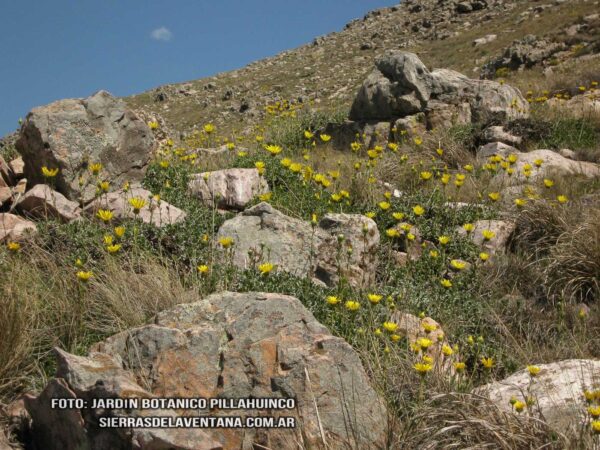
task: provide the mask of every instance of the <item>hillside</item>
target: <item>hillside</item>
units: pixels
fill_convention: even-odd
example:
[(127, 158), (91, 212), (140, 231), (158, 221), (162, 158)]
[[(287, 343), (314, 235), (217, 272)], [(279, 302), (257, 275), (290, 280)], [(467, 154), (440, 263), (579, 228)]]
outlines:
[(406, 1), (395, 7), (378, 10), (304, 46), (214, 77), (161, 87), (123, 100), (101, 90), (86, 98), (62, 100), (32, 109), (15, 133), (0, 143), (0, 450), (223, 450), (569, 449), (600, 449), (600, 15), (597, 1)]
[[(265, 107), (278, 101), (302, 101), (322, 110), (348, 109), (357, 89), (371, 69), (375, 58), (390, 49), (403, 49), (417, 53), (429, 67), (446, 67), (477, 77), (482, 66), (489, 60), (500, 55), (514, 41), (530, 34), (549, 41), (565, 42), (565, 50), (559, 60), (552, 61), (554, 75), (545, 77), (540, 64), (524, 76), (517, 74), (507, 76), (508, 82), (513, 82), (524, 91), (571, 87), (589, 82), (598, 63), (597, 59), (577, 59), (587, 53), (577, 46), (583, 42), (592, 49), (598, 46), (598, 20), (570, 35), (566, 31), (574, 25), (583, 23), (583, 18), (597, 13), (598, 5), (592, 1), (489, 1), (477, 2), (482, 8), (460, 13), (457, 1), (405, 1), (394, 7), (377, 10), (347, 24), (344, 30), (316, 38), (312, 43), (251, 64), (241, 69), (207, 78), (174, 85), (166, 85), (127, 99), (128, 105), (164, 119), (168, 128), (178, 132), (186, 132), (212, 121), (225, 134), (249, 134), (265, 115)], [(498, 36), (494, 41), (478, 46), (473, 45), (474, 40), (490, 34)]]

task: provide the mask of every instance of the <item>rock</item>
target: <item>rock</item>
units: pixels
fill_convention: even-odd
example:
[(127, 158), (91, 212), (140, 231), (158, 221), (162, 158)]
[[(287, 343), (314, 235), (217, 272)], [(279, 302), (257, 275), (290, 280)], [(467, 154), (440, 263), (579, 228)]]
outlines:
[(511, 411), (510, 399), (514, 397), (520, 401), (525, 402), (524, 395), (532, 395), (535, 400), (535, 409), (539, 409), (547, 423), (552, 427), (562, 432), (580, 427), (585, 418), (585, 411), (586, 407), (583, 394), (587, 390), (599, 390), (600, 386), (597, 376), (600, 371), (600, 361), (596, 360), (572, 359), (537, 366), (541, 369), (537, 376), (532, 380), (527, 369), (523, 369), (503, 380), (491, 383), (477, 389), (478, 393), (486, 395), (499, 407), (507, 411)]
[(494, 41), (498, 38), (496, 34), (489, 34), (485, 36), (474, 40), (473, 42), (473, 46), (477, 46), (476, 47), (484, 45)]
[(391, 123), (387, 122), (356, 122), (347, 120), (341, 123), (328, 123), (325, 129), (325, 134), (332, 136), (332, 141), (338, 149), (349, 149), (351, 144), (356, 141), (363, 142), (366, 149), (371, 149), (378, 145), (385, 147), (390, 136)]
[(558, 152), (560, 155), (568, 159), (575, 160), (577, 160), (577, 154), (573, 150), (567, 149), (560, 149)]
[(8, 163), (10, 168), (12, 171), (14, 178), (18, 179), (23, 177), (24, 175), (24, 163), (23, 159), (19, 157), (13, 160)]
[(573, 114), (586, 117), (592, 115), (600, 113), (600, 96), (597, 91), (589, 90), (583, 94), (574, 96), (567, 100), (560, 98), (553, 97), (546, 102), (549, 107), (556, 108), (560, 108), (561, 112), (567, 110)]
[[(194, 450), (205, 449), (295, 448), (298, 441), (308, 448), (317, 448), (346, 449), (348, 444), (356, 448), (384, 448), (387, 440), (387, 413), (385, 405), (371, 386), (357, 353), (343, 339), (332, 336), (296, 298), (278, 294), (224, 292), (159, 313), (153, 324), (119, 333), (94, 346), (88, 357), (81, 357), (58, 351), (58, 371), (39, 397), (29, 400), (26, 405), (33, 420), (33, 434), (45, 449), (86, 448), (97, 450), (129, 448)], [(217, 407), (209, 412), (211, 416), (294, 416), (298, 424), (295, 429), (198, 429), (97, 429), (99, 417), (110, 415), (118, 417), (165, 416), (177, 417), (178, 411), (153, 410), (51, 409), (51, 397), (74, 398), (89, 400), (95, 398), (156, 397), (219, 398), (230, 401), (242, 398), (294, 398), (297, 406), (290, 410), (226, 409)], [(208, 410), (187, 410), (186, 416), (205, 416)], [(145, 381), (143, 389), (136, 380)]]
[[(379, 235), (375, 222), (361, 215), (341, 214), (327, 214), (314, 229), (310, 223), (284, 215), (267, 203), (260, 203), (224, 223), (218, 231), (218, 237), (232, 237), (235, 243), (233, 247), (233, 263), (240, 268), (250, 268), (262, 261), (267, 261), (276, 265), (279, 269), (299, 277), (310, 277), (314, 280), (332, 286), (338, 283), (338, 263), (336, 259), (339, 252), (341, 272), (353, 286), (367, 286), (374, 279)], [(338, 238), (343, 234), (343, 239)]]
[(81, 213), (81, 209), (77, 203), (69, 200), (61, 194), (51, 189), (48, 185), (42, 184), (38, 184), (29, 191), (24, 194), (16, 203), (16, 207), (25, 215), (37, 218), (48, 218), (50, 217), (58, 219), (64, 222), (68, 222), (79, 217)]
[(456, 4), (456, 10), (457, 12), (462, 14), (469, 13), (473, 11), (473, 8), (470, 2), (464, 1), (463, 1)]
[(490, 126), (483, 131), (483, 137), (486, 142), (500, 142), (512, 146), (519, 146), (522, 142), (522, 137), (513, 135), (508, 132), (501, 126)]
[[(481, 247), (482, 250), (490, 254), (503, 254), (509, 240), (516, 228), (516, 223), (506, 220), (482, 220), (474, 223), (474, 230), (468, 234), (463, 227), (457, 227), (457, 233), (462, 236), (468, 236), (473, 243)], [(490, 231), (494, 233), (493, 237), (489, 239), (484, 238), (483, 231)]]
[(12, 186), (14, 181), (13, 176), (13, 172), (9, 165), (1, 155), (0, 157), (0, 187)]
[(496, 155), (506, 157), (512, 154), (520, 154), (519, 150), (512, 146), (501, 142), (491, 142), (479, 147), (476, 152), (477, 158), (481, 161), (485, 160), (492, 156)]
[[(507, 85), (484, 80), (473, 80), (457, 72), (446, 69), (437, 69), (430, 72), (415, 54), (402, 51), (389, 51), (376, 60), (376, 67), (362, 85), (353, 103), (350, 114), (350, 119), (356, 121), (388, 121), (422, 112), (448, 109), (461, 120), (486, 121), (493, 119), (504, 121), (528, 116), (529, 105), (519, 91)], [(453, 108), (447, 105), (460, 105)]]
[(3, 430), (0, 430), (0, 450), (12, 450), (12, 447), (11, 447), (7, 437), (6, 436)]
[(255, 168), (245, 169), (236, 168), (232, 169), (226, 169), (213, 172), (207, 172), (193, 175), (188, 186), (188, 191), (191, 195), (200, 199), (205, 205), (228, 209), (243, 210), (248, 203), (254, 198), (259, 195), (269, 192), (269, 188), (266, 181)]
[(422, 136), (427, 132), (427, 120), (424, 113), (420, 113), (418, 114), (398, 119), (394, 122), (395, 136), (396, 140), (400, 141), (403, 136), (409, 137)]
[(514, 41), (504, 52), (501, 56), (491, 60), (482, 69), (481, 76), (485, 78), (495, 78), (498, 69), (505, 68), (513, 71), (522, 68), (530, 68), (535, 65), (540, 64), (551, 58), (554, 54), (566, 49), (565, 43), (557, 43), (539, 39), (533, 35), (528, 35), (522, 39)]
[(12, 198), (13, 194), (12, 188), (3, 186), (1, 187), (0, 188), (0, 207), (5, 204), (9, 203)]
[(0, 242), (15, 241), (20, 241), (24, 240), (29, 236), (36, 233), (37, 231), (36, 225), (32, 222), (10, 213), (0, 213)]
[(461, 103), (457, 105), (453, 104), (449, 104), (433, 100), (428, 103), (426, 114), (427, 127), (429, 130), (444, 129), (450, 128), (454, 125), (459, 125), (470, 124), (472, 118), (470, 105), (467, 103)]
[(141, 179), (154, 149), (154, 138), (146, 123), (142, 122), (133, 112), (127, 109), (125, 103), (105, 91), (100, 91), (85, 99), (62, 100), (43, 107), (34, 108), (27, 116), (22, 126), (16, 146), (25, 163), (25, 175), (33, 185), (45, 182), (41, 172), (42, 166), (61, 169), (55, 180), (56, 189), (71, 200), (79, 200), (80, 195), (86, 203), (95, 197), (95, 183), (86, 183), (82, 193), (80, 186), (80, 176), (91, 176), (87, 168), (88, 163), (101, 163), (103, 167), (103, 176), (114, 184), (121, 185), (126, 181), (135, 181)]
[[(84, 208), (84, 212), (90, 215), (95, 215), (101, 209), (112, 211), (114, 219), (118, 220), (139, 218), (143, 223), (152, 224), (157, 227), (162, 227), (184, 221), (186, 217), (186, 213), (178, 208), (162, 200), (156, 200), (151, 193), (151, 192), (140, 187), (133, 187), (126, 191), (122, 190), (104, 194), (99, 197)], [(140, 198), (146, 202), (137, 215), (134, 212), (133, 208), (128, 201), (134, 198)]]

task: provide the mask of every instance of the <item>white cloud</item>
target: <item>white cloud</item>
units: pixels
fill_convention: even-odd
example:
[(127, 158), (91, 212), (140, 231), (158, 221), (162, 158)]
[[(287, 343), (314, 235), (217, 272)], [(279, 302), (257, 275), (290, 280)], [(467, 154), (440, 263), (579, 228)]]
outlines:
[(166, 42), (171, 40), (173, 36), (172, 32), (167, 28), (163, 26), (161, 27), (156, 29), (151, 32), (151, 37), (156, 40), (160, 41), (164, 41)]

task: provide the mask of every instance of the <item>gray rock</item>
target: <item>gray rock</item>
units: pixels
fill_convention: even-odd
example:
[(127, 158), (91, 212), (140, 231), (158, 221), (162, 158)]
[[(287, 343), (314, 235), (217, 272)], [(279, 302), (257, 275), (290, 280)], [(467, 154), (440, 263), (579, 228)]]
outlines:
[[(314, 227), (308, 222), (287, 216), (273, 208), (267, 203), (260, 203), (224, 223), (219, 230), (217, 238), (224, 237), (232, 237), (235, 243), (233, 247), (233, 263), (240, 268), (249, 268), (265, 261), (275, 264), (279, 269), (300, 277), (309, 277), (316, 281), (332, 286), (338, 283), (338, 264), (343, 275), (352, 286), (367, 286), (374, 280), (377, 257), (376, 253), (379, 242), (379, 234), (375, 222), (361, 215), (341, 214), (328, 214)], [(343, 239), (338, 238), (343, 234)]]
[(206, 205), (226, 209), (243, 210), (250, 201), (257, 196), (269, 192), (269, 188), (266, 181), (255, 168), (244, 169), (240, 168), (232, 168), (211, 172), (207, 172), (193, 175), (188, 186), (188, 192), (193, 196), (197, 197)]
[(21, 241), (34, 234), (37, 232), (36, 225), (32, 222), (10, 213), (0, 213), (0, 242), (15, 241)]
[[(162, 200), (157, 200), (152, 196), (151, 192), (140, 187), (133, 187), (126, 191), (122, 190), (109, 193), (103, 194), (84, 208), (85, 213), (92, 216), (97, 214), (100, 209), (113, 211), (114, 220), (132, 219), (136, 218), (145, 223), (152, 224), (157, 227), (161, 227), (182, 222), (186, 217), (186, 213), (180, 209)], [(136, 215), (129, 201), (134, 198), (138, 198), (144, 200), (145, 204)]]
[(519, 146), (522, 142), (522, 137), (513, 135), (508, 132), (501, 126), (490, 126), (484, 130), (483, 137), (487, 142), (500, 142), (509, 145), (514, 146)]
[[(255, 444), (268, 448), (290, 448), (301, 441), (309, 448), (320, 448), (324, 445), (332, 449), (386, 447), (387, 414), (385, 405), (371, 386), (357, 353), (342, 339), (332, 336), (296, 298), (278, 294), (224, 292), (159, 313), (154, 324), (122, 332), (94, 346), (88, 357), (81, 357), (58, 351), (58, 371), (39, 397), (28, 399), (26, 406), (33, 419), (33, 433), (45, 449), (86, 448), (93, 450), (109, 450), (120, 448), (200, 450), (249, 449)], [(295, 429), (167, 429), (97, 430), (96, 424), (103, 411), (98, 409), (78, 410), (59, 410), (50, 408), (50, 398), (55, 397), (88, 399), (102, 397), (202, 397), (236, 399), (241, 397), (264, 398), (295, 398), (297, 406), (293, 410), (269, 411), (250, 409), (235, 410), (215, 409), (209, 413), (214, 416), (294, 416), (299, 424)], [(114, 416), (137, 417), (146, 415), (177, 416), (177, 411), (113, 410)], [(206, 415), (207, 411), (197, 410), (192, 415)]]
[(458, 116), (460, 120), (484, 121), (496, 119), (505, 121), (527, 116), (530, 107), (519, 91), (507, 85), (485, 80), (473, 80), (457, 72), (446, 69), (437, 69), (430, 72), (415, 54), (402, 51), (389, 51), (376, 61), (376, 67), (361, 87), (351, 108), (350, 119), (357, 121), (384, 121), (442, 108), (446, 108), (445, 104), (450, 105), (468, 104), (470, 115), (460, 107)]
[(40, 169), (44, 166), (60, 169), (55, 185), (57, 190), (73, 201), (82, 197), (85, 203), (94, 198), (96, 186), (94, 182), (87, 183), (82, 191), (80, 183), (80, 176), (89, 177), (90, 173), (86, 169), (88, 163), (102, 163), (105, 178), (120, 186), (126, 181), (141, 180), (154, 148), (154, 139), (150, 130), (134, 113), (127, 109), (123, 101), (114, 97), (105, 91), (101, 91), (85, 99), (72, 99), (59, 101), (46, 106), (35, 108), (28, 114), (22, 127), (16, 146), (25, 163), (25, 175), (32, 185), (45, 182)]
[(547, 364), (539, 364), (540, 372), (533, 380), (526, 369), (521, 370), (505, 379), (488, 384), (477, 389), (477, 393), (488, 396), (499, 407), (507, 411), (512, 411), (510, 401), (512, 397), (522, 402), (527, 402), (523, 395), (530, 395), (534, 397), (536, 403), (532, 407), (535, 411), (539, 410), (548, 424), (561, 432), (578, 429), (586, 418), (585, 412), (584, 391), (588, 390), (592, 391), (600, 388), (598, 377), (600, 370), (600, 361), (596, 360), (573, 359)]
[[(474, 223), (474, 230), (468, 234), (463, 227), (457, 227), (457, 233), (462, 236), (468, 236), (470, 240), (484, 251), (490, 254), (501, 254), (505, 252), (507, 244), (509, 240), (516, 228), (516, 223), (506, 220), (482, 220)], [(492, 239), (485, 239), (483, 232), (488, 231), (494, 232)]]
[(38, 184), (29, 191), (24, 194), (16, 203), (16, 207), (25, 215), (37, 218), (55, 218), (64, 222), (68, 222), (79, 217), (82, 211), (78, 204), (69, 200), (63, 195), (44, 184)]

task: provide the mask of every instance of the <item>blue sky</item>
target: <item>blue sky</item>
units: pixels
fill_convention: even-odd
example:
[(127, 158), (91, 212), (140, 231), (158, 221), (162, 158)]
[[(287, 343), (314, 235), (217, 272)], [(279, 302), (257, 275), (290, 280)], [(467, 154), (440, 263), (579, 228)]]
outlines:
[(348, 21), (376, 8), (397, 4), (399, 0), (161, 0), (2, 0), (0, 7), (2, 21), (0, 35), (0, 136), (16, 129), (18, 117), (24, 117), (30, 108), (63, 98), (84, 97), (100, 89), (105, 89), (119, 96), (131, 95), (164, 84), (200, 78), (243, 66), (250, 62), (311, 41), (315, 36), (341, 30)]

